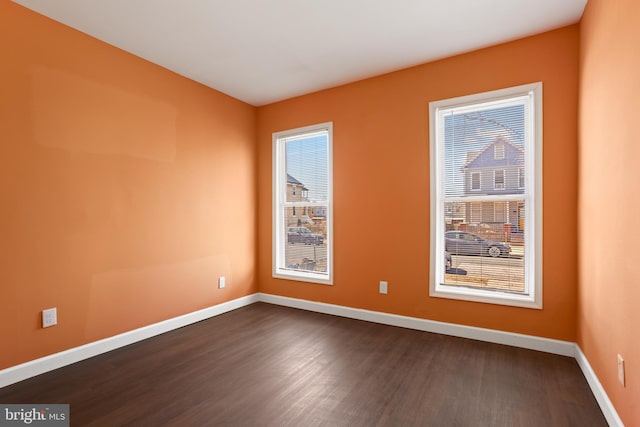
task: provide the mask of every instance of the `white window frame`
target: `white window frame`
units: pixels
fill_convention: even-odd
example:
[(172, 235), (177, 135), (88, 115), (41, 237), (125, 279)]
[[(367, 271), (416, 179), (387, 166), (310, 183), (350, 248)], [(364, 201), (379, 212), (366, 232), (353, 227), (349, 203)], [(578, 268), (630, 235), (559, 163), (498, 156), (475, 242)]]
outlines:
[[(272, 266), (272, 276), (277, 278), (329, 285), (333, 285), (333, 162), (332, 157), (333, 125), (332, 121), (319, 124), (278, 132), (272, 134), (273, 148), (273, 212), (272, 241), (273, 245)], [(287, 243), (284, 220), (284, 207), (303, 207), (313, 204), (307, 201), (301, 202), (287, 201), (287, 186), (286, 153), (285, 147), (287, 138), (298, 136), (310, 135), (321, 132), (327, 132), (328, 181), (327, 186), (327, 201), (317, 205), (319, 207), (326, 207), (326, 223), (327, 272), (314, 272), (288, 269), (281, 266), (285, 256), (285, 247)]]
[[(498, 169), (493, 171), (493, 176), (494, 190), (505, 190), (506, 188), (506, 170), (502, 169)], [(501, 172), (500, 171), (502, 172), (502, 183), (500, 187), (496, 181), (497, 177), (497, 172)]]
[[(498, 144), (494, 145), (494, 160), (500, 160), (505, 159), (505, 151), (506, 149), (504, 144)], [(500, 148), (500, 150), (496, 149)]]
[[(429, 296), (537, 309), (543, 308), (542, 260), (542, 93), (542, 82), (514, 87), (429, 103), (430, 117), (430, 169), (431, 177), (430, 206), (430, 283)], [(527, 190), (524, 195), (503, 196), (507, 202), (509, 197), (515, 200), (525, 198), (525, 217), (528, 221), (524, 231), (525, 243), (524, 263), (525, 267), (525, 292), (521, 294), (475, 288), (444, 285), (444, 235), (445, 229), (444, 206), (445, 200), (443, 187), (445, 174), (443, 163), (444, 153), (440, 132), (438, 132), (440, 111), (453, 108), (469, 106), (471, 111), (474, 105), (500, 101), (518, 97), (527, 97), (530, 107), (531, 118), (526, 125), (530, 138), (525, 144), (525, 186)], [(484, 196), (473, 196), (472, 201)]]
[[(477, 171), (479, 172), (471, 172), (470, 175), (471, 180), (470, 181), (470, 191), (481, 191), (482, 185), (482, 177), (481, 172)], [(474, 188), (473, 185), (473, 179), (474, 175), (478, 175), (478, 188)]]

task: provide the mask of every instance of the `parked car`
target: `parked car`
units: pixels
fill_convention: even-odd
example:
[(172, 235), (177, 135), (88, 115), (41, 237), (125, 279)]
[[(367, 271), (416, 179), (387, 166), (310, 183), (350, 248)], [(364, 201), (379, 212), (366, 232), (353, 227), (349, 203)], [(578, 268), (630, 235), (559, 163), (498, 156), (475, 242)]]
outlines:
[(456, 255), (467, 255), (484, 256), (488, 255), (492, 257), (509, 256), (511, 249), (509, 245), (485, 239), (472, 233), (460, 231), (447, 231), (445, 234), (445, 250), (450, 253)]
[(304, 227), (288, 227), (288, 243), (299, 243), (308, 244), (319, 245), (323, 244), (324, 239), (322, 235), (312, 233), (308, 228)]

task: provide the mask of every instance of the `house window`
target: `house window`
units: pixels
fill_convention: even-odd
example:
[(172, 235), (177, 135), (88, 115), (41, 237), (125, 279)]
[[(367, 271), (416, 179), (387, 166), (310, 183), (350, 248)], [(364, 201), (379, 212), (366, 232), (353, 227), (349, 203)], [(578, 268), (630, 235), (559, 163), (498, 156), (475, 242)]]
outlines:
[(494, 173), (494, 189), (498, 190), (502, 190), (505, 189), (505, 171), (503, 170), (495, 170)]
[(480, 172), (473, 172), (475, 173), (471, 173), (471, 190), (474, 191), (479, 191), (481, 188), (481, 176)]
[[(273, 135), (273, 174), (273, 219), (273, 276), (279, 278), (332, 285), (333, 268), (332, 251), (332, 122), (275, 133)], [(323, 213), (312, 217), (304, 215), (307, 211)], [(295, 193), (296, 186), (302, 189), (297, 197), (288, 196)], [(296, 210), (302, 208), (303, 215), (296, 216)]]
[(469, 224), (476, 225), (482, 222), (482, 203), (478, 202), (476, 203), (469, 203), (468, 206), (469, 204), (470, 217), (466, 224)]
[[(542, 83), (527, 85), (430, 103), (431, 197), (431, 263), (430, 296), (535, 308), (542, 308), (541, 222), (542, 126)], [(474, 184), (481, 170), (493, 171), (493, 189), (479, 193)], [(452, 227), (447, 213), (450, 206), (465, 205), (465, 221)], [(445, 251), (451, 255), (452, 267), (445, 267)]]
[[(506, 211), (506, 207), (507, 203), (503, 202), (494, 202), (490, 204), (493, 205), (494, 213), (493, 223), (497, 223), (500, 225), (508, 222), (508, 212)], [(499, 232), (504, 230), (496, 230)]]

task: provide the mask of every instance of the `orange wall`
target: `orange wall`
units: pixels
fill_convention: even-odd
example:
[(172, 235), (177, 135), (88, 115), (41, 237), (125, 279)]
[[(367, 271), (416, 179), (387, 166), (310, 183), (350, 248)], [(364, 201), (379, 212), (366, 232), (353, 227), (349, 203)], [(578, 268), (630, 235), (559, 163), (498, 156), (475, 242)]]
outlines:
[[(0, 211), (0, 342), (0, 369), (16, 364), (256, 292), (256, 185), (255, 108), (188, 80), (4, 0), (0, 4), (0, 184), (2, 207)], [(40, 310), (57, 306), (60, 325), (46, 329), (40, 329)], [(227, 275), (227, 289), (217, 290), (217, 276)]]
[[(578, 342), (626, 426), (640, 426), (640, 290), (640, 271), (638, 267), (638, 256), (632, 252), (640, 240), (640, 232), (637, 225), (640, 202), (638, 195), (640, 147), (636, 134), (638, 130), (640, 87), (640, 3), (636, 0), (590, 0), (581, 23), (580, 105), (579, 244), (579, 279)], [(625, 358), (627, 387), (620, 385), (617, 378), (617, 353)]]
[[(259, 215), (258, 270), (261, 292), (404, 315), (572, 341), (576, 339), (577, 247), (577, 169), (578, 25), (558, 30), (277, 103), (258, 108), (258, 199)], [(523, 84), (543, 81), (544, 115), (544, 310), (536, 310), (433, 298), (428, 297), (429, 269), (429, 155), (428, 102)], [(333, 287), (271, 278), (271, 235), (272, 132), (318, 123), (334, 122), (334, 218), (335, 278)], [(377, 289), (379, 280), (389, 281), (389, 295), (380, 295)]]

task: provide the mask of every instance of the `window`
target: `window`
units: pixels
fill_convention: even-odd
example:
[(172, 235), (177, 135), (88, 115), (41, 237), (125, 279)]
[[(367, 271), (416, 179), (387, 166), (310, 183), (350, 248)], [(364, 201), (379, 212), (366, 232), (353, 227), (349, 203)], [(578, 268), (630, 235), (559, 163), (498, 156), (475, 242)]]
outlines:
[[(332, 285), (332, 122), (273, 134), (273, 169), (274, 173), (273, 186), (273, 277)], [(307, 216), (305, 212), (313, 212), (312, 216)], [(304, 214), (296, 216), (296, 211)]]
[(470, 205), (470, 220), (467, 220), (467, 222), (474, 225), (482, 222), (482, 203), (478, 202), (474, 203), (473, 202), (471, 203), (467, 203), (467, 205)]
[(495, 170), (494, 173), (494, 189), (500, 190), (505, 189), (505, 171), (503, 170)]
[(480, 172), (474, 172), (470, 174), (471, 178), (471, 190), (474, 191), (479, 191), (481, 187), (481, 178), (480, 180), (481, 175)]
[[(542, 220), (541, 207), (542, 193), (542, 83), (536, 83), (517, 87), (430, 103), (431, 203), (431, 263), (430, 296), (535, 308), (542, 308), (542, 256), (541, 252)], [(481, 170), (493, 171), (493, 187), (485, 185), (479, 192)], [(451, 206), (463, 206), (461, 220), (453, 222), (449, 213)]]
[(505, 223), (509, 224), (508, 219), (508, 213), (506, 213), (506, 202), (494, 202), (490, 204), (492, 204), (494, 209), (494, 215), (493, 222), (500, 225)]

